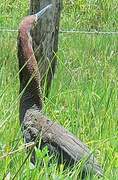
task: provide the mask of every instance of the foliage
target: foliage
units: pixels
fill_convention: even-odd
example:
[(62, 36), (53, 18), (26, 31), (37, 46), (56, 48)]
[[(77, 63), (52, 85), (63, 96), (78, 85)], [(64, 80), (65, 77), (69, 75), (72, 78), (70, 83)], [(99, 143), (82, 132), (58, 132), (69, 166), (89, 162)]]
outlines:
[[(118, 25), (117, 27), (118, 21), (118, 3), (116, 3), (116, 0), (76, 0), (68, 0), (70, 1), (65, 1), (64, 5), (65, 5), (66, 12), (64, 18), (64, 23), (66, 27), (66, 22), (67, 18), (69, 23), (70, 20), (69, 26), (75, 29), (77, 28), (81, 29), (90, 30), (109, 30), (113, 31), (114, 30), (118, 30)], [(68, 28), (68, 24), (67, 22), (67, 26)]]
[[(117, 168), (118, 170), (118, 154), (117, 150), (118, 144), (117, 132), (118, 110), (118, 63), (117, 59), (118, 51), (118, 41), (117, 36), (70, 34), (72, 35), (60, 34), (59, 50), (58, 55), (58, 67), (50, 94), (49, 99), (46, 99), (44, 110), (49, 117), (57, 121), (73, 133), (89, 146), (94, 152), (98, 160), (103, 166), (105, 173), (104, 179), (117, 179), (118, 175)], [(0, 157), (5, 154), (20, 148), (23, 143), (23, 140), (18, 119), (18, 111), (19, 99), (18, 95), (19, 87), (18, 71), (17, 48), (16, 44), (17, 38), (17, 33), (0, 32), (0, 37), (0, 110)], [(102, 1), (94, 0), (68, 0), (63, 3), (64, 8), (61, 19), (61, 29), (77, 28), (90, 30), (94, 29), (101, 30), (108, 30), (110, 31), (117, 30), (118, 25), (117, 18), (117, 9), (118, 4), (116, 0), (100, 0)], [(37, 156), (39, 157), (36, 167), (32, 168), (28, 160), (21, 169), (18, 174), (17, 179), (63, 179), (65, 180), (78, 179), (78, 173), (80, 169), (78, 165), (71, 169), (65, 169), (62, 163), (58, 168), (56, 160), (49, 163), (50, 158), (46, 149), (43, 151), (37, 150)], [(28, 12), (28, 6), (27, 1), (9, 0), (0, 3), (0, 13), (1, 11), (0, 21), (1, 27), (17, 28), (23, 16), (25, 16)], [(27, 155), (26, 151), (23, 150), (19, 152), (0, 160), (0, 178), (1, 180), (6, 173), (12, 177), (14, 176), (23, 163), (23, 162)], [(92, 179), (97, 179), (97, 177), (93, 177)]]

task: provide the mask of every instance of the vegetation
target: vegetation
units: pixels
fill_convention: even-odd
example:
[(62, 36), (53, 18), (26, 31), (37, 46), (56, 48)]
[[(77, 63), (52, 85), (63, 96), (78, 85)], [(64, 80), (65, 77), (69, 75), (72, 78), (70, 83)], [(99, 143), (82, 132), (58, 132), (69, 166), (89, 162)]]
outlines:
[[(58, 57), (58, 67), (49, 97), (44, 104), (44, 110), (50, 118), (56, 120), (66, 128), (78, 137), (89, 146), (96, 156), (98, 160), (102, 165), (105, 172), (103, 179), (117, 179), (118, 175), (118, 151), (117, 153), (118, 141), (117, 127), (118, 119), (118, 36), (114, 35), (98, 35), (76, 34), (60, 34), (59, 51), (57, 55)], [(1, 180), (6, 173), (13, 178), (23, 163), (27, 155), (26, 150), (22, 148), (23, 146), (23, 142), (22, 133), (20, 129), (18, 113), (19, 98), (18, 94), (19, 90), (18, 67), (17, 52), (17, 48), (16, 44), (17, 40), (17, 32), (11, 32), (9, 33), (4, 31), (0, 33), (0, 178)], [(118, 31), (118, 5), (117, 0), (89, 0), (68, 0), (63, 3), (64, 8), (61, 18), (61, 29), (72, 29), (95, 30)], [(72, 179), (79, 179), (78, 174), (80, 170), (80, 166), (78, 165), (72, 169), (64, 169), (63, 165), (57, 166), (55, 161), (49, 164), (50, 157), (44, 155), (48, 154), (47, 149), (42, 152), (36, 149), (37, 155), (37, 161), (35, 169), (31, 167), (28, 159), (19, 172), (16, 179), (51, 179), (55, 180)], [(0, 24), (1, 28), (17, 29), (21, 20), (28, 12), (28, 6), (27, 1), (6, 0), (0, 3), (0, 10), (1, 14), (0, 19)], [(20, 151), (13, 154), (13, 155), (2, 158), (5, 154), (18, 149)], [(97, 179), (97, 177), (93, 177), (92, 179)]]

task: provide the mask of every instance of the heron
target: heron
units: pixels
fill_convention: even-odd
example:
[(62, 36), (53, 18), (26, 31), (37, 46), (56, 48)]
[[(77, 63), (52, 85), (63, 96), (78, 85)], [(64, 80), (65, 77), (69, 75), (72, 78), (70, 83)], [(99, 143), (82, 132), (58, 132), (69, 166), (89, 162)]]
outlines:
[[(40, 74), (34, 50), (33, 49), (31, 32), (33, 28), (41, 17), (54, 6), (50, 4), (37, 13), (33, 15), (26, 16), (22, 21), (19, 28), (18, 37), (18, 52), (19, 68), (20, 92), (20, 96), (19, 116), (24, 138), (26, 142), (39, 141), (39, 138), (41, 138), (41, 142), (40, 147), (42, 150), (46, 145), (50, 152), (53, 152), (59, 154), (59, 160), (63, 153), (63, 157), (69, 164), (73, 164), (82, 160), (82, 158), (87, 157), (84, 167), (84, 171), (88, 171), (88, 169), (95, 172), (98, 176), (102, 176), (103, 172), (101, 166), (97, 162), (94, 156), (91, 152), (87, 146), (78, 139), (71, 133), (67, 131), (67, 130), (57, 123), (53, 122), (43, 115), (42, 111), (43, 107), (43, 99), (41, 91), (40, 81)], [(35, 151), (32, 157), (32, 162), (35, 163)]]

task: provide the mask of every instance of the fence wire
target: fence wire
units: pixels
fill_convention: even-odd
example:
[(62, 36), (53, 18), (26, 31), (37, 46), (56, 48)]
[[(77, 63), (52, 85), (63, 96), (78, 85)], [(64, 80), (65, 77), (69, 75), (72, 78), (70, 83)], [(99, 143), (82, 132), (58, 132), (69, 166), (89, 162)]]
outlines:
[(73, 34), (97, 34), (110, 35), (118, 35), (118, 32), (116, 31), (92, 31), (78, 30), (60, 30), (60, 33), (64, 33)]
[[(118, 31), (94, 31), (80, 30), (75, 30), (69, 29), (71, 30), (60, 30), (59, 33), (64, 34), (94, 34), (109, 35), (118, 35)], [(0, 32), (12, 32), (10, 33), (14, 32), (18, 32), (18, 29), (12, 29), (4, 28), (0, 28)]]

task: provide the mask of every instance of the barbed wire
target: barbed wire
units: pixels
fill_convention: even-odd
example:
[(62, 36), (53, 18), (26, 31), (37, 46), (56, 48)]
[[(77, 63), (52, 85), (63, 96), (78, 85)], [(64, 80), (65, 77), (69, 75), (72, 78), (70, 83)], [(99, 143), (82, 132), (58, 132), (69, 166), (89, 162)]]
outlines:
[(110, 35), (118, 35), (118, 32), (116, 31), (92, 31), (78, 30), (61, 30), (58, 32), (62, 33), (75, 34), (97, 34)]
[(18, 30), (16, 29), (10, 29), (4, 28), (0, 28), (0, 32), (18, 32)]
[[(101, 34), (106, 35), (118, 35), (118, 31), (94, 31), (80, 30), (75, 30), (69, 29), (71, 30), (60, 30), (59, 33), (64, 34), (100, 34), (103, 35)], [(0, 32), (12, 32), (10, 33), (14, 32), (18, 32), (18, 29), (12, 29), (4, 28), (0, 28)]]

